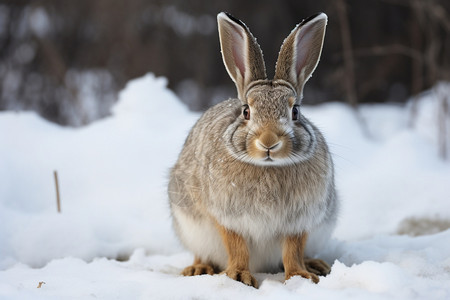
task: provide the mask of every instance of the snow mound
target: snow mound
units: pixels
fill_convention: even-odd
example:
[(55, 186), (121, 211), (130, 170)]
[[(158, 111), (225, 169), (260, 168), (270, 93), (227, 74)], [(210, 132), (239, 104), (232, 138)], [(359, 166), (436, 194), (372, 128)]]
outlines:
[[(131, 82), (120, 95), (112, 116), (80, 129), (64, 128), (48, 122), (31, 112), (0, 112), (0, 139), (7, 142), (0, 149), (1, 164), (0, 171), (0, 218), (3, 224), (0, 228), (0, 270), (18, 261), (40, 268), (52, 259), (73, 256), (89, 261), (98, 256), (115, 257), (129, 256), (136, 247), (145, 247), (149, 252), (170, 253), (180, 250), (171, 230), (169, 213), (167, 209), (165, 187), (168, 171), (176, 157), (187, 133), (197, 116), (189, 112), (166, 87), (167, 80), (149, 75)], [(56, 214), (56, 200), (53, 170), (58, 170), (62, 202), (62, 214)]]

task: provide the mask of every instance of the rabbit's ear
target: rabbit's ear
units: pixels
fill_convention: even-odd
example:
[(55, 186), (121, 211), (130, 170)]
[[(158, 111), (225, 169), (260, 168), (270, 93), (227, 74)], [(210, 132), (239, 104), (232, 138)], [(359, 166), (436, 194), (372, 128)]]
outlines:
[(325, 32), (325, 28), (327, 23), (327, 17), (325, 13), (320, 13), (305, 20), (298, 24), (285, 40), (282, 45), (276, 65), (275, 79), (282, 79), (288, 81), (297, 91), (299, 102), (301, 99), (304, 85), (311, 76), (319, 61), (322, 49)]
[(256, 40), (244, 23), (227, 13), (222, 12), (217, 15), (220, 43), (223, 60), (227, 70), (231, 78), (235, 83), (238, 91), (238, 96), (241, 101), (246, 102), (245, 93), (248, 86), (253, 81), (267, 78), (262, 52)]

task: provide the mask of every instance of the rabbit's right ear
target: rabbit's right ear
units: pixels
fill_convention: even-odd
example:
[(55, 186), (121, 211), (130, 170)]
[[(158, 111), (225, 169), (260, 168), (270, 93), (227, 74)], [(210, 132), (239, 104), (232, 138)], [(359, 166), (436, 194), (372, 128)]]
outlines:
[(238, 97), (241, 101), (246, 102), (245, 95), (248, 85), (254, 81), (267, 78), (262, 52), (256, 40), (244, 23), (227, 13), (222, 12), (217, 15), (220, 43), (223, 60), (227, 70), (231, 78), (235, 83), (238, 91)]

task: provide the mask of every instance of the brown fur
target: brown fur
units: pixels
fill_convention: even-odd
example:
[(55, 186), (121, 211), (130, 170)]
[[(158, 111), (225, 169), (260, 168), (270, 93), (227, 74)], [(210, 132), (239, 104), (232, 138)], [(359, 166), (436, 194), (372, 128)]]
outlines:
[(245, 239), (240, 235), (228, 229), (217, 223), (216, 224), (221, 236), (228, 255), (228, 260), (227, 267), (224, 272), (230, 277), (235, 280), (239, 281), (245, 284), (250, 286), (257, 287), (257, 283), (256, 279), (252, 276), (249, 270), (249, 252), (246, 243)]
[[(319, 282), (317, 276), (329, 273), (329, 265), (318, 259), (305, 259), (305, 251), (308, 251), (307, 236), (328, 238), (337, 218), (338, 202), (334, 186), (334, 171), (332, 159), (324, 138), (318, 129), (300, 113), (298, 119), (292, 119), (292, 107), (301, 102), (301, 92), (304, 84), (317, 64), (322, 44), (326, 15), (319, 15), (296, 27), (283, 44), (277, 64), (277, 77), (273, 80), (267, 80), (261, 51), (253, 36), (242, 22), (222, 13), (218, 17), (222, 54), (227, 70), (237, 87), (238, 98), (224, 101), (207, 110), (190, 131), (177, 162), (171, 172), (168, 190), (175, 231), (183, 244), (195, 254), (194, 264), (184, 269), (183, 274), (189, 276), (223, 271), (231, 278), (256, 288), (257, 282), (250, 272), (278, 272), (282, 261), (286, 271), (286, 280), (297, 275)], [(248, 120), (243, 116), (243, 105), (248, 105), (250, 116)], [(297, 70), (293, 77), (290, 70)], [(302, 37), (306, 31), (309, 35)]]
[(196, 256), (194, 260), (194, 261), (193, 265), (187, 267), (183, 270), (181, 274), (185, 276), (193, 276), (207, 274), (211, 275), (215, 274), (213, 266), (203, 263), (202, 262), (201, 258), (200, 258)]
[(307, 270), (310, 272), (320, 276), (325, 276), (329, 274), (331, 270), (331, 267), (324, 261), (320, 259), (306, 258), (305, 256), (304, 261)]
[(316, 283), (319, 283), (319, 278), (314, 274), (307, 271), (306, 266), (304, 260), (304, 249), (306, 245), (307, 237), (307, 233), (302, 233), (304, 234), (289, 236), (285, 237), (283, 243), (283, 263), (285, 271), (285, 280), (287, 280), (294, 276), (298, 275), (311, 280)]

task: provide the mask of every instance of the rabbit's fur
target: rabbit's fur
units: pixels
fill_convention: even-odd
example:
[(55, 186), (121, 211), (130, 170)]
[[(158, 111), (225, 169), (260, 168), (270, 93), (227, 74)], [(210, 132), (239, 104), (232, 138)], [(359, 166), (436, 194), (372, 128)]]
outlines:
[(335, 191), (333, 163), (324, 138), (318, 129), (300, 113), (298, 106), (302, 97), (303, 86), (314, 70), (320, 58), (327, 18), (323, 12), (300, 23), (284, 41), (277, 61), (275, 79), (267, 80), (262, 53), (252, 34), (242, 22), (225, 13), (219, 13), (218, 18), (219, 32), (224, 63), (238, 90), (238, 98), (224, 101), (207, 110), (194, 126), (188, 136), (177, 162), (171, 172), (168, 190), (175, 231), (183, 244), (196, 255), (194, 264), (183, 271), (186, 276), (224, 271), (228, 276), (256, 287), (256, 282), (250, 272), (277, 272), (284, 266), (287, 280), (296, 274), (318, 282), (318, 275), (329, 273), (329, 265), (318, 259), (305, 260), (304, 256), (314, 256), (329, 238), (336, 221), (338, 202)]

